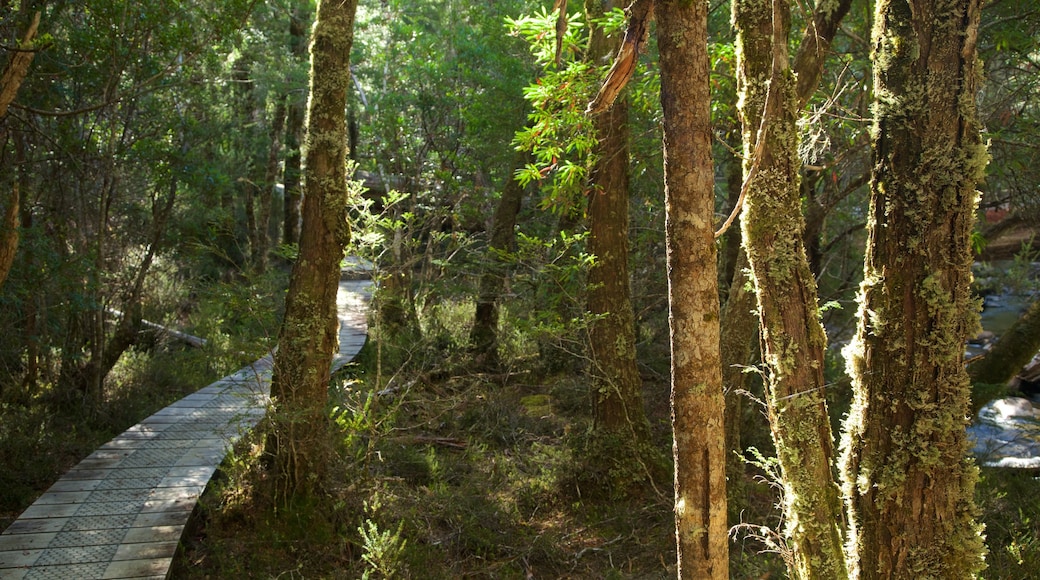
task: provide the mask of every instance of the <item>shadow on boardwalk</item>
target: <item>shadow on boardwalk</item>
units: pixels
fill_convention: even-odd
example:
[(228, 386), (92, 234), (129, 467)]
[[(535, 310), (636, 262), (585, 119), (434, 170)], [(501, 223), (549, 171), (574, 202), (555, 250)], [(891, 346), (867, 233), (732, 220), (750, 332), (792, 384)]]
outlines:
[[(0, 535), (0, 580), (45, 578), (94, 579), (137, 578), (165, 578), (185, 525), (201, 493), (234, 442), (262, 418), (269, 393), (272, 361), (269, 355), (155, 413), (95, 451), (60, 479)], [(366, 313), (371, 290), (371, 281), (346, 279), (340, 282), (338, 305), (340, 324), (340, 352), (333, 358), (334, 371), (354, 358), (367, 338)]]

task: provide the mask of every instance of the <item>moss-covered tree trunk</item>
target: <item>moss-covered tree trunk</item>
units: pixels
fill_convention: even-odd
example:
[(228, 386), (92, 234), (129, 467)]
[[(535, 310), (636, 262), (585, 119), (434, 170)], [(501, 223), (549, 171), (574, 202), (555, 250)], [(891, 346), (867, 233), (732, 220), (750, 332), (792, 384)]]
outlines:
[[(826, 338), (819, 317), (816, 288), (802, 241), (804, 226), (800, 197), (797, 119), (799, 101), (788, 59), (789, 7), (786, 0), (736, 0), (733, 5), (733, 18), (737, 31), (739, 110), (742, 118), (746, 172), (757, 155), (758, 171), (749, 184), (742, 220), (743, 237), (755, 287), (761, 327), (770, 424), (784, 483), (785, 536), (793, 553), (791, 577), (833, 580), (847, 577), (843, 548), (843, 509), (834, 473), (834, 446), (826, 403), (823, 371)], [(763, 111), (767, 117), (764, 134), (758, 135)]]
[[(636, 362), (635, 331), (628, 267), (629, 183), (628, 100), (620, 97), (606, 110), (593, 118), (597, 140), (587, 208), (588, 226), (588, 250), (596, 259), (587, 276), (587, 309), (592, 318), (589, 330), (593, 410), (596, 434), (611, 440), (604, 450), (616, 457), (618, 450), (624, 449), (641, 456), (641, 449), (649, 444), (649, 425), (644, 410), (641, 391), (642, 383)], [(621, 44), (618, 36), (607, 36), (600, 25), (593, 24), (588, 55), (595, 62), (609, 62)], [(586, 0), (585, 8), (590, 21), (594, 22), (616, 6), (612, 0)]]
[(345, 111), (350, 79), (349, 56), (352, 42), (356, 0), (321, 0), (312, 33), (311, 50), (310, 95), (306, 127), (303, 220), (299, 256), (293, 268), (274, 364), (271, 393), (274, 402), (268, 448), (275, 458), (276, 496), (287, 498), (313, 492), (322, 480), (327, 464), (327, 397), (331, 360), (337, 348), (336, 300), (344, 249), (349, 240), (346, 162), (347, 144)]
[(845, 491), (852, 520), (849, 545), (853, 568), (861, 578), (972, 578), (983, 565), (983, 546), (972, 500), (977, 471), (967, 453), (966, 431), (970, 388), (963, 361), (965, 342), (978, 326), (977, 305), (970, 293), (972, 255), (969, 242), (977, 199), (975, 184), (982, 177), (987, 157), (980, 138), (975, 103), (979, 75), (976, 50), (980, 0), (959, 0), (939, 4), (920, 0), (880, 0), (877, 5), (873, 31), (875, 115), (872, 131), (872, 172), (867, 251), (856, 341), (847, 350), (848, 368), (854, 382), (854, 404), (846, 423), (843, 450)]
[[(740, 421), (736, 420), (742, 415), (742, 400), (733, 391), (744, 388), (747, 376), (742, 365), (748, 365), (755, 349), (751, 347), (758, 337), (758, 322), (754, 312), (756, 299), (754, 293), (745, 291), (744, 285), (749, 281), (743, 270), (748, 267), (746, 254), (740, 246), (740, 228), (732, 228), (724, 241), (727, 253), (725, 262), (727, 271), (722, 278), (729, 286), (722, 316), (723, 376), (727, 391), (727, 434), (729, 449), (742, 451)], [(816, 91), (823, 71), (823, 64), (839, 24), (849, 11), (851, 0), (824, 0), (818, 3), (812, 19), (803, 33), (793, 65), (798, 81), (796, 86), (797, 110), (801, 111)], [(736, 171), (726, 173), (731, 204), (735, 204), (742, 186), (743, 176), (740, 167), (735, 165)], [(734, 454), (730, 461), (730, 476), (731, 488), (736, 476), (743, 471), (743, 462)], [(807, 244), (818, 241), (818, 234), (809, 233), (808, 226), (804, 237)], [(813, 266), (813, 254), (811, 245), (807, 250), (811, 271), (818, 272)], [(807, 217), (807, 223), (822, 227), (823, 221), (822, 215), (816, 223)], [(764, 66), (764, 60), (758, 64)]]
[(728, 579), (728, 554), (724, 404), (721, 369), (718, 291), (713, 223), (714, 204), (707, 35), (707, 3), (682, 0), (662, 0), (656, 3), (663, 117), (666, 212), (666, 239), (669, 285), (669, 313), (671, 352), (671, 382), (676, 533), (680, 579)]
[(1033, 302), (1024, 315), (1006, 332), (998, 339), (989, 352), (969, 365), (968, 369), (972, 382), (996, 384), (1007, 383), (1027, 365), (1040, 349), (1040, 299)]

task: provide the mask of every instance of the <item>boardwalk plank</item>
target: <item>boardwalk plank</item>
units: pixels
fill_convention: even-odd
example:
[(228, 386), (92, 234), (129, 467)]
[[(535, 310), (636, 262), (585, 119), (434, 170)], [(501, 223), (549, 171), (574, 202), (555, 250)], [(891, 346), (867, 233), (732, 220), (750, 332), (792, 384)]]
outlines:
[[(200, 495), (235, 440), (254, 426), (265, 414), (273, 359), (268, 356), (162, 409), (104, 445), (71, 469), (0, 535), (0, 580), (43, 578), (102, 579), (166, 577), (181, 534)], [(364, 344), (367, 330), (364, 317), (372, 282), (352, 280), (341, 282), (338, 298), (341, 348), (332, 365), (335, 371), (353, 359)]]

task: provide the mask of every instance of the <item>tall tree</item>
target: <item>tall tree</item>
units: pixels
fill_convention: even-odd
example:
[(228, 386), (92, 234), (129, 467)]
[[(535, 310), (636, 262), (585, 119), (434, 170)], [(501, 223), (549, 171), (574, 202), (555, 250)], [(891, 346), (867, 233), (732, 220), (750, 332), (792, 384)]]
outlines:
[(679, 577), (685, 579), (728, 579), (728, 566), (724, 408), (721, 368), (718, 291), (713, 224), (714, 203), (709, 82), (710, 65), (707, 50), (707, 3), (678, 0), (658, 0), (657, 9), (665, 158), (666, 233), (669, 282), (669, 314), (671, 349), (671, 392), (675, 471), (675, 514)]
[[(588, 331), (591, 363), (593, 413), (597, 434), (614, 439), (604, 450), (615, 458), (618, 444), (638, 455), (649, 442), (649, 428), (642, 402), (642, 383), (636, 363), (636, 337), (628, 267), (629, 195), (628, 99), (623, 96), (593, 118), (597, 143), (592, 152), (596, 160), (592, 169), (588, 197), (588, 252), (596, 257), (587, 274), (587, 309), (592, 318)], [(612, 0), (586, 0), (585, 9), (591, 27), (588, 56), (594, 63), (607, 62), (621, 47), (620, 37), (608, 35), (597, 21), (616, 6)]]
[(741, 221), (745, 248), (755, 287), (761, 328), (770, 425), (783, 478), (787, 539), (793, 552), (792, 577), (834, 579), (847, 577), (843, 548), (842, 505), (834, 474), (834, 445), (826, 403), (823, 371), (826, 338), (819, 316), (816, 287), (803, 244), (804, 220), (801, 211), (797, 121), (800, 102), (788, 55), (790, 8), (787, 0), (736, 0), (733, 4), (733, 19), (737, 32), (739, 106), (744, 135), (746, 198)]
[(274, 364), (271, 393), (275, 403), (267, 449), (275, 458), (276, 495), (285, 499), (313, 492), (322, 480), (328, 457), (326, 445), (327, 414), (326, 409), (331, 360), (337, 347), (336, 301), (341, 264), (350, 235), (348, 219), (347, 132), (345, 112), (350, 81), (349, 60), (357, 0), (320, 0), (312, 33), (311, 48), (310, 94), (306, 127), (303, 221), (298, 258), (293, 268)]
[[(20, 51), (13, 54), (10, 58), (0, 77), (0, 149), (5, 147), (8, 136), (5, 120), (10, 103), (14, 101), (36, 53), (33, 43), (40, 21), (40, 12), (36, 12), (21, 39), (19, 47)], [(16, 177), (11, 183), (11, 190), (7, 198), (3, 217), (0, 223), (0, 286), (5, 281), (14, 261), (19, 239), (19, 214), (21, 210), (20, 184)]]
[[(40, 12), (36, 12), (22, 37), (22, 41), (19, 47), (20, 51), (12, 54), (0, 78), (0, 152), (6, 146), (7, 134), (6, 122), (7, 108), (18, 95), (18, 90), (29, 71), (29, 65), (36, 54), (32, 42), (36, 35), (36, 30), (40, 25)], [(19, 214), (21, 210), (21, 197), (20, 184), (17, 178), (10, 182), (10, 190), (4, 204), (3, 216), (0, 220), (0, 287), (7, 278), (7, 273), (15, 262), (15, 254), (18, 250), (19, 230)]]
[[(506, 280), (502, 256), (506, 253), (514, 249), (516, 238), (515, 226), (520, 211), (524, 188), (515, 177), (516, 168), (508, 174), (495, 210), (488, 243), (490, 263), (485, 263), (486, 270), (481, 274), (470, 340), (478, 366), (489, 369), (495, 369), (499, 366), (498, 344), (499, 302)], [(527, 155), (518, 156), (517, 165), (521, 165)]]
[(854, 403), (846, 423), (843, 445), (844, 487), (851, 519), (850, 553), (852, 569), (862, 578), (972, 578), (983, 566), (983, 547), (973, 497), (977, 471), (967, 453), (966, 432), (970, 387), (963, 361), (965, 342), (978, 325), (977, 305), (970, 292), (972, 254), (969, 246), (977, 200), (976, 186), (988, 162), (975, 107), (980, 68), (975, 54), (981, 1), (882, 0), (877, 3), (873, 29), (875, 114), (872, 132), (872, 169), (867, 252), (856, 340), (847, 349), (848, 369), (854, 380)]

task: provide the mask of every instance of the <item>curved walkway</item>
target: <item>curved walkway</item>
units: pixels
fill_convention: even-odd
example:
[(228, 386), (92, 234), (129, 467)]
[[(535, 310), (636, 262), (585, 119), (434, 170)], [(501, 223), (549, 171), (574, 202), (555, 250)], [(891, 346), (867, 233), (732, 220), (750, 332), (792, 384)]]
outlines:
[[(269, 355), (155, 413), (97, 450), (61, 478), (0, 535), (0, 579), (71, 579), (164, 578), (168, 572), (181, 535), (196, 502), (232, 444), (262, 418), (269, 392), (272, 361)], [(343, 280), (339, 288), (340, 351), (333, 360), (334, 371), (357, 355), (367, 337), (366, 314), (372, 283), (367, 280)]]

